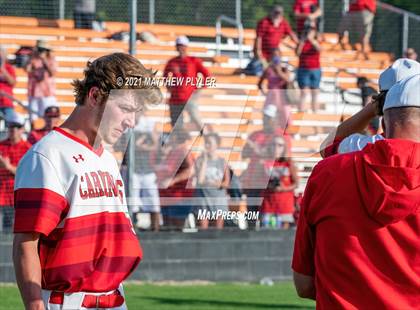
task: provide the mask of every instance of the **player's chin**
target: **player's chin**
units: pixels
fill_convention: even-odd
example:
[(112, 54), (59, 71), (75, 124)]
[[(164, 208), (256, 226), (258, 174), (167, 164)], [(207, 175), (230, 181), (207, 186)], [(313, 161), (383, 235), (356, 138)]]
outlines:
[(122, 132), (118, 131), (112, 131), (112, 132), (104, 137), (104, 141), (108, 144), (115, 144), (122, 135)]

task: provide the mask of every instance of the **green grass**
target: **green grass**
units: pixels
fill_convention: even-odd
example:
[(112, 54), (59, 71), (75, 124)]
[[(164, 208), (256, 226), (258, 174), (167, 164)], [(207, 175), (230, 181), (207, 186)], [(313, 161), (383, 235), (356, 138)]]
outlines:
[[(291, 309), (314, 309), (315, 303), (310, 301), (301, 299), (296, 295), (292, 282), (285, 282), (269, 286), (264, 286), (253, 284), (226, 284), (222, 283), (218, 284), (200, 285), (165, 285), (147, 284), (137, 285), (131, 284), (125, 285), (125, 291), (127, 298), (128, 309), (133, 310), (223, 310), (243, 309), (248, 310)], [(6, 286), (0, 286), (0, 309), (5, 310), (24, 309), (20, 300), (19, 292), (16, 287)]]

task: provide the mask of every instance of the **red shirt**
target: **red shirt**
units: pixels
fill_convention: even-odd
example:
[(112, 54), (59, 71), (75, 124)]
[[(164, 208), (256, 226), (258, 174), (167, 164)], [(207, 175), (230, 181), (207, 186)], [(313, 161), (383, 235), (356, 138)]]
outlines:
[[(13, 86), (10, 85), (6, 80), (2, 74), (0, 72), (0, 91), (1, 91), (11, 96), (13, 96)], [(13, 103), (10, 99), (3, 96), (0, 96), (0, 108), (9, 107), (13, 107)], [(8, 73), (14, 78), (12, 79), (16, 79), (16, 75), (13, 66), (6, 62), (5, 64), (5, 68)]]
[(350, 12), (355, 12), (359, 11), (368, 10), (375, 14), (376, 10), (376, 0), (355, 0), (351, 1), (349, 9)]
[(187, 78), (193, 78), (194, 82), (197, 75), (201, 72), (203, 84), (206, 78), (210, 76), (208, 70), (203, 66), (202, 62), (199, 58), (188, 56), (182, 58), (178, 56), (169, 60), (164, 70), (164, 76), (167, 77), (171, 76), (176, 78), (180, 81), (182, 81), (179, 85), (168, 87), (170, 94), (169, 104), (186, 104), (192, 94), (197, 87), (190, 82), (187, 81)]
[(30, 132), (27, 139), (28, 142), (33, 145), (34, 144), (40, 140), (47, 134), (51, 131), (50, 130), (42, 129), (35, 129)]
[[(293, 214), (294, 210), (294, 194), (293, 190), (286, 192), (277, 192), (271, 189), (264, 189), (264, 198), (261, 211), (262, 213), (281, 214)], [(286, 161), (275, 161), (269, 160), (264, 163), (265, 172), (269, 177), (270, 181), (278, 180), (280, 186), (290, 186), (292, 183), (292, 177), (290, 165), (290, 162)]]
[[(10, 140), (7, 139), (0, 142), (0, 156), (9, 158), (10, 162), (13, 166), (17, 167), (20, 160), (23, 156), (30, 148), (31, 144), (24, 140), (22, 140), (15, 144), (11, 144)], [(14, 206), (14, 175), (4, 168), (0, 168), (0, 206)]]
[(271, 57), (272, 51), (274, 48), (278, 48), (280, 43), (284, 37), (292, 34), (293, 32), (288, 22), (284, 18), (277, 27), (273, 23), (273, 22), (269, 16), (268, 16), (259, 21), (257, 26), (256, 33), (257, 37), (260, 37), (262, 41), (262, 51), (263, 57), (269, 60)]
[[(314, 6), (318, 6), (318, 0), (296, 0), (294, 4), (293, 11), (296, 13), (310, 14), (311, 12), (311, 7)], [(297, 32), (300, 33), (303, 29), (306, 18), (297, 18)]]
[(319, 51), (311, 44), (309, 40), (307, 40), (304, 44), (301, 54), (299, 58), (299, 68), (308, 69), (320, 69), (320, 51)]
[[(249, 157), (249, 163), (247, 168), (242, 175), (241, 179), (243, 184), (243, 188), (254, 189), (266, 189), (268, 182), (268, 177), (265, 172), (263, 166), (260, 161), (262, 157), (258, 154), (252, 152)], [(289, 135), (281, 128), (276, 128), (275, 132), (269, 133), (265, 132), (264, 130), (260, 130), (252, 133), (247, 139), (251, 141), (256, 144), (262, 149), (266, 148), (273, 140), (277, 136), (282, 136), (285, 140), (287, 144), (288, 152), (290, 155), (291, 145), (291, 140)]]
[(305, 190), (296, 236), (292, 267), (298, 273), (314, 277), (316, 290), (317, 309), (417, 309), (420, 303), (420, 181), (420, 143), (398, 139), (385, 139), (366, 146), (362, 151), (333, 156), (321, 161), (314, 169)]

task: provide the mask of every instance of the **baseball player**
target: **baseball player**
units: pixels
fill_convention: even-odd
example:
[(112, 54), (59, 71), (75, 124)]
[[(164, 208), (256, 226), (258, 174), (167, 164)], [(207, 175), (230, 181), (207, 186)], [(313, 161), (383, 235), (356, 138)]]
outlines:
[(121, 284), (137, 266), (141, 259), (142, 252), (128, 215), (123, 183), (117, 163), (111, 153), (104, 149), (103, 144), (113, 145), (126, 129), (134, 127), (136, 113), (145, 104), (161, 100), (160, 90), (142, 85), (135, 87), (121, 84), (128, 76), (149, 77), (153, 75), (151, 71), (145, 69), (138, 60), (128, 54), (116, 53), (101, 57), (88, 64), (84, 72), (84, 79), (73, 81), (76, 107), (61, 127), (54, 129), (30, 149), (21, 161), (17, 170), (15, 186), (15, 216), (13, 257), (17, 281), (26, 309), (127, 309)]

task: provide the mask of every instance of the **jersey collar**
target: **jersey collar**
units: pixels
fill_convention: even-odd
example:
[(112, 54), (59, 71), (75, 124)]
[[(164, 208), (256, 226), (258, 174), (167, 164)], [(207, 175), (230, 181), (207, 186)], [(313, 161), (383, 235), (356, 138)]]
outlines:
[(53, 130), (60, 133), (61, 134), (74, 141), (84, 146), (90, 150), (97, 155), (100, 156), (103, 154), (104, 148), (102, 144), (96, 149), (93, 148), (90, 144), (85, 141), (84, 141), (59, 127), (54, 127)]

